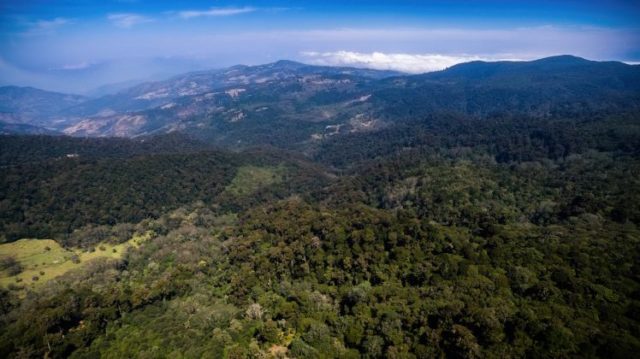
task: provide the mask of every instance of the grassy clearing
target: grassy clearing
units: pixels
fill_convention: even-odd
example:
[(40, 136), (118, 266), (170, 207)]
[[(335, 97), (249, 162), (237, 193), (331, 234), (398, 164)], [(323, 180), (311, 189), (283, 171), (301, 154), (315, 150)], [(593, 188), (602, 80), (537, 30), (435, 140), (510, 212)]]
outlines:
[(15, 242), (0, 245), (0, 259), (13, 256), (23, 268), (22, 272), (16, 275), (12, 275), (6, 270), (0, 272), (0, 286), (6, 287), (11, 283), (28, 288), (34, 289), (43, 284), (74, 269), (80, 268), (94, 259), (103, 258), (120, 259), (129, 247), (137, 247), (152, 236), (148, 233), (142, 236), (135, 236), (126, 242), (119, 244), (102, 243), (95, 247), (95, 251), (84, 251), (80, 249), (65, 249), (56, 242), (49, 239), (22, 239)]
[(238, 172), (230, 184), (226, 187), (225, 192), (229, 193), (236, 196), (248, 195), (253, 193), (259, 189), (282, 181), (283, 174), (285, 170), (283, 167), (269, 167), (243, 166), (238, 169)]

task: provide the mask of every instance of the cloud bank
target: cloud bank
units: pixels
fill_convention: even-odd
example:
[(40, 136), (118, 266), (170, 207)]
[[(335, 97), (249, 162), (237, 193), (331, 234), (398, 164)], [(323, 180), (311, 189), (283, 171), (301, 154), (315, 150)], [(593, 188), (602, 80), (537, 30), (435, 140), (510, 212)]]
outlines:
[(456, 56), (437, 54), (384, 53), (380, 52), (366, 53), (347, 51), (338, 51), (334, 52), (303, 52), (301, 55), (309, 62), (317, 65), (340, 66), (348, 66), (370, 68), (382, 70), (394, 70), (409, 73), (421, 73), (442, 70), (459, 63), (481, 60), (486, 61), (509, 60), (522, 60), (509, 58), (511, 59), (496, 57), (485, 57), (470, 55), (464, 55)]
[[(47, 19), (37, 28), (54, 29), (36, 36), (10, 36), (0, 47), (0, 55), (10, 67), (0, 67), (0, 84), (20, 84), (67, 92), (83, 92), (106, 83), (142, 78), (162, 78), (182, 72), (224, 67), (239, 64), (253, 65), (288, 59), (314, 64), (366, 67), (416, 73), (438, 70), (463, 62), (478, 60), (529, 60), (553, 55), (570, 54), (594, 60), (618, 60), (637, 61), (640, 38), (637, 30), (567, 26), (547, 26), (508, 28), (301, 28), (264, 29), (248, 26), (251, 19), (231, 15), (224, 21), (191, 21), (180, 17), (177, 12), (166, 14), (172, 21), (160, 16), (149, 18), (140, 14), (123, 12), (110, 14), (112, 24), (128, 31), (101, 26), (87, 27), (83, 19)], [(138, 25), (153, 20), (154, 26)], [(256, 8), (255, 12), (265, 12), (264, 8)], [(36, 21), (25, 25), (36, 26)], [(108, 18), (101, 17), (102, 24)]]

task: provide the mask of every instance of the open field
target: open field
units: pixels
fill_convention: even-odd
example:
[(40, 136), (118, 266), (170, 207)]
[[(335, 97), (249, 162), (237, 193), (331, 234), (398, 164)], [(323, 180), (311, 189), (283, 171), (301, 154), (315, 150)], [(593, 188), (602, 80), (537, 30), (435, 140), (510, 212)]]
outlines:
[(269, 186), (269, 185), (281, 182), (284, 168), (280, 167), (269, 167), (247, 166), (241, 166), (236, 175), (230, 184), (226, 187), (225, 192), (235, 195), (247, 195), (252, 193), (263, 187)]
[(82, 268), (87, 263), (95, 259), (101, 258), (120, 259), (129, 247), (136, 247), (149, 238), (149, 234), (141, 236), (135, 236), (126, 242), (119, 244), (102, 243), (96, 246), (95, 251), (84, 251), (80, 249), (65, 249), (52, 239), (22, 239), (15, 242), (0, 245), (0, 259), (12, 257), (20, 264), (22, 270), (18, 275), (13, 275), (7, 270), (0, 270), (0, 286), (7, 287), (10, 283), (33, 289), (45, 283), (74, 269)]

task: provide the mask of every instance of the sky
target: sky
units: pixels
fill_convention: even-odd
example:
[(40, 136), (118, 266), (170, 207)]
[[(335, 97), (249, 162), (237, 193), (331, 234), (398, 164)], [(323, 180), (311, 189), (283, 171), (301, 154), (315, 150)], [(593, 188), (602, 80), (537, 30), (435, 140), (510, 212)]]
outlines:
[(188, 71), (220, 68), (237, 64), (255, 65), (286, 59), (312, 64), (366, 67), (416, 73), (439, 70), (461, 62), (476, 60), (529, 60), (553, 55), (570, 54), (594, 60), (615, 60), (633, 63), (640, 62), (640, 0), (576, 1), (525, 0), (375, 1), (332, 0), (314, 1), (246, 1), (80, 0), (0, 0), (0, 85), (32, 86), (54, 91), (89, 94), (106, 85), (131, 83), (160, 79)]

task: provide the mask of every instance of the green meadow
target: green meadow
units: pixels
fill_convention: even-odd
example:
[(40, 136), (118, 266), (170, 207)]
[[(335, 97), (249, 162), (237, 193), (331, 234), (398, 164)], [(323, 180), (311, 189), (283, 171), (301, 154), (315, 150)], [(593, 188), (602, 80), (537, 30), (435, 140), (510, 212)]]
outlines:
[(141, 236), (135, 236), (121, 244), (101, 243), (90, 251), (74, 248), (64, 248), (55, 241), (50, 239), (22, 239), (15, 242), (0, 245), (0, 260), (12, 257), (18, 262), (22, 269), (19, 274), (13, 275), (6, 269), (0, 270), (0, 286), (6, 287), (12, 284), (25, 288), (34, 289), (57, 277), (62, 275), (72, 270), (81, 268), (88, 263), (99, 258), (120, 259), (129, 247), (138, 247), (144, 241), (149, 238), (149, 233)]
[(284, 167), (276, 167), (270, 166), (266, 167), (250, 166), (243, 166), (239, 168), (237, 173), (230, 184), (225, 188), (225, 192), (236, 196), (249, 195), (264, 187), (274, 184), (282, 182), (284, 170)]

